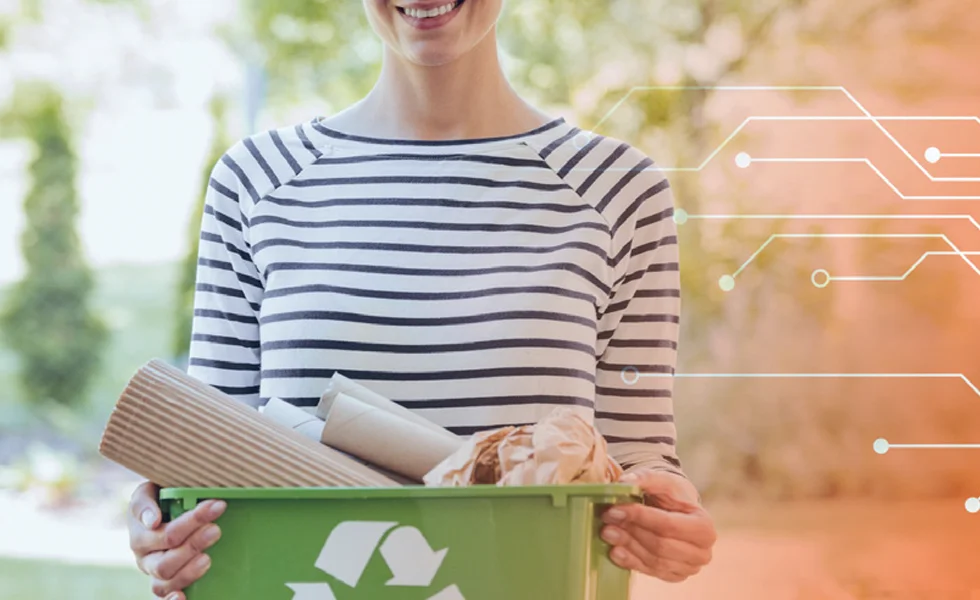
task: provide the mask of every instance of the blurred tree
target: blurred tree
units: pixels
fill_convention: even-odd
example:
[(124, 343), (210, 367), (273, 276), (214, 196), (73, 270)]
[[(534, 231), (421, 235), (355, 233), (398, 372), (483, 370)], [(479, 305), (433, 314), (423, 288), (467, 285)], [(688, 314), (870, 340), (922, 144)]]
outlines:
[(226, 118), (228, 107), (228, 99), (219, 93), (211, 99), (210, 110), (213, 127), (211, 146), (207, 155), (202, 176), (201, 196), (189, 221), (186, 235), (188, 246), (180, 268), (175, 306), (175, 328), (173, 334), (172, 351), (175, 357), (184, 357), (188, 354), (191, 338), (191, 332), (201, 223), (203, 216), (205, 194), (212, 169), (232, 143), (227, 127)]
[(71, 145), (71, 133), (60, 93), (46, 84), (19, 84), (10, 109), (4, 116), (3, 130), (30, 140), (36, 152), (29, 168), (32, 183), (24, 202), (26, 226), (20, 242), (27, 273), (12, 289), (0, 314), (0, 331), (4, 341), (20, 358), (20, 380), (26, 397), (33, 405), (77, 405), (84, 399), (88, 387), (99, 366), (107, 340), (107, 328), (88, 306), (94, 283), (92, 275), (84, 259), (76, 225), (79, 207), (75, 184), (77, 161)]

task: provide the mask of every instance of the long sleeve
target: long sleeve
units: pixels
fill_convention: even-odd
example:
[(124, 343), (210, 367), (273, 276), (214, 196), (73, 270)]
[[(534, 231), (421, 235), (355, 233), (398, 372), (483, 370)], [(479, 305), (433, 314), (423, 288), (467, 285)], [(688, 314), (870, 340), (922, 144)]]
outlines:
[(248, 192), (252, 188), (235, 159), (234, 151), (230, 151), (214, 166), (207, 190), (201, 230), (191, 343), (188, 370), (190, 375), (252, 406), (257, 406), (259, 401), (260, 361), (259, 312), (262, 299), (263, 287), (258, 270), (252, 261), (247, 239), (248, 223), (244, 206), (251, 200)]
[(644, 158), (634, 167), (631, 180), (614, 203), (619, 206), (610, 222), (612, 237), (610, 262), (615, 280), (610, 299), (600, 317), (596, 401), (596, 425), (607, 439), (612, 455), (626, 467), (665, 470), (684, 475), (676, 451), (676, 433), (673, 408), (673, 376), (677, 361), (680, 314), (680, 286), (677, 230), (673, 215), (673, 197), (668, 181), (649, 159)]

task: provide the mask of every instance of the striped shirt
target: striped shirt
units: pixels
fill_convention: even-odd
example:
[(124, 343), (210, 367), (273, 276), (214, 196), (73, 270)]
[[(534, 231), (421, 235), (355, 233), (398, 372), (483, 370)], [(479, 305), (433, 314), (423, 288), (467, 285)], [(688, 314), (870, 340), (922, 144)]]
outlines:
[(582, 131), (560, 119), (521, 135), (458, 141), (411, 141), (361, 137), (338, 132), (316, 120), (251, 136), (235, 144), (214, 167), (208, 187), (201, 238), (189, 373), (253, 407), (276, 397), (305, 408), (315, 405), (335, 370), (462, 436), (507, 425), (534, 424), (557, 406), (573, 406), (594, 423), (607, 439), (612, 455), (625, 465), (678, 471), (672, 403), (672, 376), (676, 362), (680, 307), (678, 252), (671, 187), (649, 157), (624, 142)]

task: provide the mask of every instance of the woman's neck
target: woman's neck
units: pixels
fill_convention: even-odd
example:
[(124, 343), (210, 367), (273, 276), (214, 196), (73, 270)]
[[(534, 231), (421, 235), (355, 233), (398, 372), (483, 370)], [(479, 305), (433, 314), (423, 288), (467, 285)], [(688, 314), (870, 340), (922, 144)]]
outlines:
[(375, 86), (364, 99), (330, 120), (333, 126), (346, 132), (374, 137), (429, 140), (482, 138), (518, 134), (535, 128), (548, 121), (548, 116), (536, 110), (519, 97), (505, 77), (498, 58), (495, 36), (492, 31), (473, 49), (453, 62), (441, 66), (425, 67), (410, 63), (387, 48), (380, 76)]

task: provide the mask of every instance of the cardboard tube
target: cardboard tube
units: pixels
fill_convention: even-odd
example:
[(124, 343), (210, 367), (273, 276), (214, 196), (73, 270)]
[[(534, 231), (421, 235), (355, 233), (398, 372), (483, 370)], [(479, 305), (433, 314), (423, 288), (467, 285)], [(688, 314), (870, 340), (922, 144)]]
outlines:
[(424, 475), (461, 447), (464, 442), (458, 438), (445, 436), (343, 393), (339, 393), (330, 401), (325, 403), (326, 425), (322, 434), (322, 440), (325, 444), (420, 483)]
[[(262, 411), (263, 416), (291, 429), (316, 442), (328, 445), (324, 438), (325, 427), (326, 423), (308, 412), (307, 407), (297, 407), (277, 398), (271, 398)], [(403, 485), (410, 485), (418, 483), (399, 474), (387, 470), (358, 457), (333, 448), (334, 451), (339, 453), (353, 461), (366, 466)]]
[(304, 410), (277, 398), (271, 398), (261, 412), (262, 416), (299, 433), (305, 437), (322, 444), (322, 435), (325, 424), (322, 420)]
[(342, 393), (361, 402), (399, 417), (413, 423), (450, 440), (459, 440), (458, 436), (421, 416), (339, 373), (335, 372), (316, 410), (316, 415), (321, 419), (326, 420), (330, 404), (337, 395)]
[(399, 483), (336, 451), (262, 416), (258, 412), (162, 361), (153, 360), (136, 373), (122, 393), (107, 423), (98, 449), (104, 457), (164, 487), (393, 487)]

